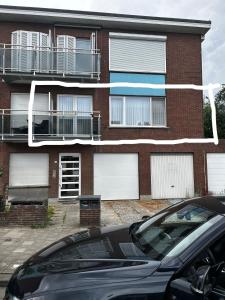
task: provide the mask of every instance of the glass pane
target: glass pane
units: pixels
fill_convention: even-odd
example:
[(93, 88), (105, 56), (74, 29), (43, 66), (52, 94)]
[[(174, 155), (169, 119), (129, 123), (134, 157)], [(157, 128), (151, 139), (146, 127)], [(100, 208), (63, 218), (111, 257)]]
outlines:
[(77, 38), (76, 43), (77, 52), (76, 57), (76, 70), (79, 72), (85, 72), (90, 73), (92, 70), (91, 48), (91, 43), (90, 39), (81, 38)]
[(69, 175), (67, 176), (72, 175), (79, 175), (79, 170), (62, 170), (62, 175)]
[(67, 184), (62, 184), (62, 189), (79, 189), (79, 183), (75, 184), (71, 183)]
[(79, 182), (79, 177), (62, 177), (62, 183), (67, 182), (72, 182), (70, 183)]
[[(92, 96), (82, 96), (84, 97), (77, 96), (77, 108), (78, 112), (81, 112), (78, 114), (84, 116), (85, 115), (89, 116), (92, 111)], [(84, 114), (84, 113), (88, 113), (89, 114)]]
[(65, 111), (69, 112), (75, 110), (73, 109), (74, 105), (73, 96), (71, 95), (59, 95), (58, 98), (58, 110), (61, 111), (65, 112)]
[(139, 126), (149, 126), (150, 124), (150, 99), (146, 97), (126, 97), (126, 125)]
[(156, 98), (152, 98), (152, 125), (158, 125), (162, 126), (165, 125), (165, 99), (163, 98), (158, 98), (154, 97)]
[[(212, 218), (215, 216), (215, 212), (212, 212), (204, 208), (193, 205), (187, 205), (174, 212), (173, 210), (167, 214), (167, 212), (158, 215), (150, 219), (144, 223), (140, 225), (138, 229), (133, 233), (138, 241), (137, 246), (147, 255), (156, 260), (160, 260), (164, 257), (184, 239), (184, 240), (200, 227), (205, 224)], [(187, 242), (183, 248), (184, 249), (188, 247), (191, 243), (188, 238), (189, 243)]]
[(111, 97), (111, 124), (114, 125), (118, 125), (123, 124), (123, 98), (121, 97)]
[(78, 163), (74, 163), (70, 162), (72, 163), (62, 163), (62, 168), (79, 168), (79, 163), (77, 162)]
[(79, 191), (61, 191), (61, 197), (75, 197), (79, 195)]
[(58, 110), (60, 111), (60, 115), (58, 118), (59, 134), (73, 134), (74, 128), (74, 118), (69, 116), (68, 117), (68, 113), (74, 110), (74, 100), (72, 95), (59, 95), (58, 98)]
[(76, 41), (76, 47), (77, 49), (81, 49), (90, 50), (91, 48), (91, 43), (90, 39), (82, 38), (77, 38)]
[(75, 161), (79, 161), (79, 157), (69, 156), (62, 156), (61, 159), (61, 161), (70, 161), (74, 162)]

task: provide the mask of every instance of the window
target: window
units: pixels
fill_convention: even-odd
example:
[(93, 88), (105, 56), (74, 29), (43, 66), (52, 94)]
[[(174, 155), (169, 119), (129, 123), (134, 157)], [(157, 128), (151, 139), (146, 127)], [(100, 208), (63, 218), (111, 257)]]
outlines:
[(184, 205), (181, 209), (179, 205), (177, 210), (171, 209), (169, 213), (165, 211), (157, 215), (136, 227), (131, 228), (131, 233), (137, 247), (148, 256), (152, 259), (157, 260), (161, 260), (166, 256), (170, 257), (177, 256), (194, 242), (198, 237), (215, 224), (221, 216), (215, 214), (215, 212), (212, 212), (202, 207), (193, 204)]
[[(28, 134), (28, 112), (29, 94), (25, 93), (11, 93), (11, 110), (10, 125), (12, 133), (17, 134)], [(52, 108), (52, 100), (49, 94), (45, 94), (35, 93), (34, 101), (32, 109), (33, 113), (34, 133), (40, 133), (40, 127), (45, 131), (41, 133), (48, 133), (49, 129), (49, 125), (50, 121), (49, 112)]]
[(154, 35), (141, 35), (137, 34), (117, 33), (110, 32), (109, 48), (110, 48), (109, 54), (110, 70), (112, 71), (131, 72), (154, 73), (166, 73), (166, 36)]
[(121, 96), (111, 96), (110, 100), (111, 112), (110, 110), (111, 116), (110, 125), (112, 126), (143, 127), (147, 127), (154, 126), (158, 127), (162, 126), (166, 126), (165, 97), (149, 97), (125, 96), (127, 97)]
[(57, 69), (58, 73), (63, 72), (74, 74), (78, 72), (86, 73), (90, 73), (92, 70), (91, 50), (94, 44), (93, 39), (94, 39), (93, 35), (89, 38), (77, 38), (72, 36), (64, 35), (57, 35)]
[(81, 95), (83, 96), (69, 95), (58, 95), (58, 109), (60, 112), (60, 116), (58, 119), (58, 130), (59, 134), (86, 134), (90, 133), (91, 127), (91, 123), (92, 101), (92, 96), (87, 96)]

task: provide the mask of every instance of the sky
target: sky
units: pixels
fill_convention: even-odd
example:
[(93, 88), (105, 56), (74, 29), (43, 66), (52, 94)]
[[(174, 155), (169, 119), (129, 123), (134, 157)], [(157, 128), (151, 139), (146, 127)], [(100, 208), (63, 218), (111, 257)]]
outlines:
[(0, 5), (11, 5), (39, 7), (65, 9), (95, 11), (113, 13), (119, 13), (132, 14), (161, 17), (184, 18), (193, 19), (208, 20), (212, 20), (212, 29), (205, 35), (205, 40), (202, 44), (203, 72), (203, 84), (214, 83), (220, 83), (225, 84), (225, 0), (143, 0), (70, 0), (0, 0)]

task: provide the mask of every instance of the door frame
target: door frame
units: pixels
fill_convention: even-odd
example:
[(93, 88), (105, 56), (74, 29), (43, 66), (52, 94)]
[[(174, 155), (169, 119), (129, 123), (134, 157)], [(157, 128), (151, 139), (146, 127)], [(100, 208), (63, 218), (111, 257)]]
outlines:
[(58, 198), (61, 199), (71, 199), (76, 197), (78, 196), (72, 197), (61, 197), (61, 192), (60, 194), (61, 188), (62, 169), (61, 166), (61, 157), (64, 156), (74, 156), (79, 157), (79, 190), (78, 194), (81, 195), (81, 153), (59, 153), (59, 157), (58, 172)]

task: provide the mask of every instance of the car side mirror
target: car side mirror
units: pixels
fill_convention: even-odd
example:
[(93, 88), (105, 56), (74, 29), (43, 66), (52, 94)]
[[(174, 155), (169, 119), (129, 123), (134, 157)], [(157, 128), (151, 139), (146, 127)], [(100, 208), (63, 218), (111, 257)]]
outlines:
[(147, 215), (143, 215), (145, 216), (142, 216), (142, 220), (145, 221), (149, 219), (151, 217)]
[(192, 281), (191, 286), (191, 290), (196, 294), (202, 295), (203, 296), (208, 294), (212, 289), (212, 285), (210, 281), (209, 275), (211, 267), (209, 266), (202, 266), (197, 269)]

